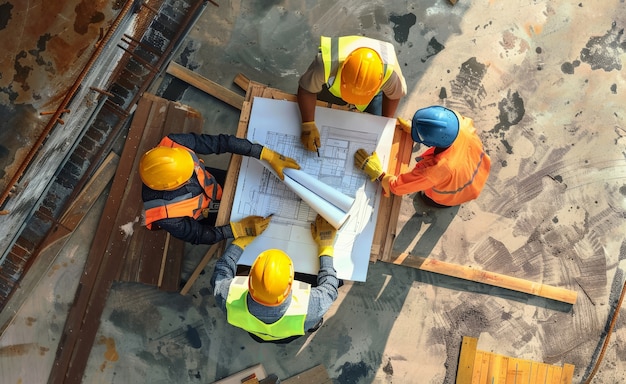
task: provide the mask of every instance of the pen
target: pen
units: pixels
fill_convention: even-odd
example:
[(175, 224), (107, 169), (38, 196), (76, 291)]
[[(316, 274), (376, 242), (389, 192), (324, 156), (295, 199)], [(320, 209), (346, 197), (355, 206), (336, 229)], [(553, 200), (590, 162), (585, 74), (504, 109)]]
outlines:
[(320, 157), (319, 148), (317, 145), (318, 144), (315, 145), (318, 157)]

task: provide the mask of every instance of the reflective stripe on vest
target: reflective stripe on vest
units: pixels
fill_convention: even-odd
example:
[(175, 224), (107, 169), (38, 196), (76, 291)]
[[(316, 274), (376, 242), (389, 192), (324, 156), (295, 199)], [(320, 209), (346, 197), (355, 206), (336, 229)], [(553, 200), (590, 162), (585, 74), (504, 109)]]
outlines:
[[(375, 94), (378, 94), (383, 84), (387, 81), (394, 71), (394, 69), (399, 68), (394, 48), (392, 44), (369, 38), (360, 36), (348, 36), (336, 38), (326, 37), (322, 36), (320, 48), (324, 67), (324, 78), (326, 83), (329, 87), (329, 91), (334, 95), (341, 98), (341, 83), (338, 78), (340, 73), (334, 73), (334, 77), (331, 78), (331, 69), (336, 68), (340, 72), (340, 65), (353, 50), (364, 47), (370, 48), (374, 50), (381, 56), (384, 66), (384, 76), (380, 87)], [(368, 105), (357, 105), (356, 107), (361, 111), (366, 109)]]
[(183, 195), (171, 200), (157, 199), (144, 202), (144, 206), (146, 219), (146, 227), (152, 230), (152, 222), (166, 218), (191, 217), (198, 220), (202, 215), (202, 210), (208, 208), (211, 201), (221, 199), (222, 189), (213, 176), (203, 168), (202, 162), (192, 150), (165, 137), (158, 145), (161, 146), (181, 148), (187, 150), (192, 156), (194, 163), (194, 173), (204, 193), (193, 197), (190, 193)]
[(297, 281), (293, 281), (290, 304), (284, 315), (278, 320), (271, 324), (266, 324), (250, 313), (247, 305), (248, 283), (248, 276), (237, 276), (231, 282), (226, 303), (228, 323), (256, 335), (262, 339), (268, 341), (284, 339), (296, 335), (305, 335), (304, 325), (308, 308), (311, 286), (303, 282)]

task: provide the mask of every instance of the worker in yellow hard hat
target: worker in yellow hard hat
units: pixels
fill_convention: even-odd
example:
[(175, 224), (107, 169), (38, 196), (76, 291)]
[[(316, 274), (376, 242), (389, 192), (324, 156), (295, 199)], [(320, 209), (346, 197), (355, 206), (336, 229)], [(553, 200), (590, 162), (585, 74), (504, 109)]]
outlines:
[(269, 224), (270, 217), (251, 216), (239, 221), (216, 227), (211, 213), (217, 212), (222, 193), (222, 188), (214, 176), (219, 170), (209, 171), (196, 154), (213, 154), (230, 153), (248, 156), (267, 161), (282, 180), (284, 168), (301, 168), (296, 161), (259, 144), (254, 144), (247, 140), (230, 135), (212, 135), (189, 133), (191, 134), (171, 134), (162, 139), (158, 146), (146, 152), (140, 160), (139, 173), (143, 183), (142, 191), (145, 213), (145, 224), (148, 229), (164, 229), (176, 238), (195, 244), (212, 244), (227, 238), (235, 238), (255, 233)]
[[(315, 107), (318, 96), (334, 103), (332, 96), (338, 98), (362, 111), (393, 118), (400, 100), (407, 92), (406, 83), (396, 56), (394, 46), (389, 43), (361, 36), (349, 36), (334, 38), (322, 36), (319, 52), (305, 73), (300, 77), (297, 98), (301, 116), (301, 141), (306, 150), (315, 151), (321, 146), (320, 132), (315, 122)], [(323, 95), (327, 92), (331, 94), (330, 99)]]
[(324, 315), (337, 298), (339, 282), (333, 264), (335, 228), (319, 215), (311, 226), (311, 233), (318, 246), (320, 268), (317, 277), (317, 284), (313, 287), (309, 284), (294, 279), (294, 269), (292, 259), (280, 249), (269, 249), (258, 255), (250, 269), (249, 276), (236, 276), (237, 263), (245, 247), (254, 240), (255, 236), (235, 239), (216, 263), (211, 282), (213, 287), (217, 306), (225, 312), (229, 323), (250, 333), (253, 339), (260, 342), (287, 343), (309, 332), (315, 332), (322, 324)]
[(411, 171), (398, 175), (388, 174), (383, 170), (379, 157), (375, 152), (371, 154), (363, 149), (358, 149), (354, 156), (355, 166), (363, 171), (371, 180), (380, 182), (386, 197), (390, 194), (401, 195), (418, 192), (426, 205), (441, 208), (456, 206), (477, 198), (486, 184), (490, 171), (491, 161), (473, 124), (473, 120), (443, 106), (430, 106), (416, 111), (411, 122), (398, 117), (397, 125), (412, 137), (413, 141), (430, 147), (420, 155), (417, 163)]

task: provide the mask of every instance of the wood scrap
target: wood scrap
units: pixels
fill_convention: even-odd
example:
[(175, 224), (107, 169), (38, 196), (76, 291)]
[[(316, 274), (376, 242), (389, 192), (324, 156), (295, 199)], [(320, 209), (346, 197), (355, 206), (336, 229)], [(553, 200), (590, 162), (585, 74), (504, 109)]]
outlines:
[(244, 97), (234, 92), (229, 90), (214, 82), (172, 61), (168, 66), (166, 72), (171, 75), (217, 98), (240, 110), (244, 100)]
[(544, 284), (533, 282), (519, 278), (481, 270), (428, 258), (405, 254), (401, 254), (394, 262), (394, 263), (444, 275), (486, 284), (515, 291), (533, 295), (569, 304), (575, 304), (577, 299), (577, 292)]

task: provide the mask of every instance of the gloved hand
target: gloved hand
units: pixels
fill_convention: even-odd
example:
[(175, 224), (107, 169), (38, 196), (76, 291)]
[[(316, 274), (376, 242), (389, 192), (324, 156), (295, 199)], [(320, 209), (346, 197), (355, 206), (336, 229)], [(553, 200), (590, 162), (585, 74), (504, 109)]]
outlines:
[(284, 176), (283, 172), (284, 168), (300, 169), (299, 164), (293, 159), (285, 156), (264, 146), (261, 152), (260, 159), (267, 161), (274, 170), (278, 175), (281, 180), (284, 180)]
[(318, 256), (334, 256), (334, 242), (337, 231), (331, 224), (318, 214), (314, 223), (311, 223), (311, 233), (313, 238), (318, 245)]
[(362, 149), (358, 149), (354, 156), (355, 166), (360, 169), (364, 171), (371, 180), (372, 181), (376, 180), (383, 174), (382, 165), (378, 156), (375, 151), (371, 156), (365, 149), (360, 148)]
[(385, 197), (389, 197), (391, 193), (390, 188), (390, 183), (396, 179), (396, 176), (383, 174), (382, 180), (381, 181), (381, 185), (383, 190), (383, 194)]
[(241, 237), (254, 237), (259, 235), (265, 231), (269, 224), (271, 220), (272, 215), (267, 216), (269, 217), (264, 218), (261, 216), (249, 216), (237, 222), (231, 222), (230, 225), (233, 233), (233, 237), (237, 239)]
[(301, 125), (301, 141), (305, 149), (312, 151), (317, 151), (320, 146), (321, 148), (320, 134), (318, 129), (314, 121), (309, 122), (303, 122)]
[(409, 134), (411, 134), (412, 126), (412, 122), (410, 121), (408, 121), (400, 117), (397, 117), (396, 127), (400, 128), (401, 129), (405, 132)]
[(257, 237), (253, 236), (243, 236), (238, 238), (237, 238), (232, 241), (232, 244), (236, 245), (243, 249), (244, 249)]

